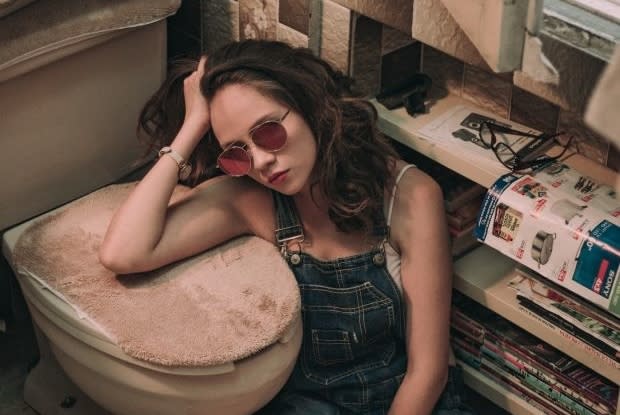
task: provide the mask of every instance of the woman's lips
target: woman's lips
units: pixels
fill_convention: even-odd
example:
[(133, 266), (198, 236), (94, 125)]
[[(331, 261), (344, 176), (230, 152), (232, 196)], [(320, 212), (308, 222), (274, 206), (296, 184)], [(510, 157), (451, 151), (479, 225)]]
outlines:
[(278, 184), (284, 181), (286, 178), (288, 171), (288, 170), (280, 172), (279, 172), (272, 175), (268, 178), (269, 183), (272, 184)]

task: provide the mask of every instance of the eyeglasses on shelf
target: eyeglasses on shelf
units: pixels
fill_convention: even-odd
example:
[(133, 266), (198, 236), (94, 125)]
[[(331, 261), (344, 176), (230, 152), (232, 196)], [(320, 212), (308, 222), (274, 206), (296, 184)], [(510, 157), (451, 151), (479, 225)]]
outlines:
[[(485, 121), (481, 123), (479, 130), (479, 136), (481, 144), (486, 148), (492, 150), (498, 160), (501, 164), (512, 172), (517, 173), (527, 173), (538, 169), (563, 157), (573, 140), (573, 136), (570, 136), (564, 145), (557, 139), (565, 133), (559, 133), (551, 134), (541, 133), (537, 134), (515, 130), (507, 127), (489, 122)], [(553, 155), (547, 154), (543, 154), (530, 158), (521, 155), (508, 144), (498, 139), (496, 134), (502, 134), (515, 135), (540, 140), (551, 140), (562, 148), (558, 154)]]

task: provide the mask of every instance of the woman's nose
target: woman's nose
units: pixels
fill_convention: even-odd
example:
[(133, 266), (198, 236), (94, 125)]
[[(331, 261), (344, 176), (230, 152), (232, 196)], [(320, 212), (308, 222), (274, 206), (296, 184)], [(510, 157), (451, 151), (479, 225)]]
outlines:
[(251, 152), (253, 160), (253, 166), (258, 172), (264, 169), (275, 161), (276, 155), (274, 152), (270, 152), (263, 149), (255, 145), (251, 148)]

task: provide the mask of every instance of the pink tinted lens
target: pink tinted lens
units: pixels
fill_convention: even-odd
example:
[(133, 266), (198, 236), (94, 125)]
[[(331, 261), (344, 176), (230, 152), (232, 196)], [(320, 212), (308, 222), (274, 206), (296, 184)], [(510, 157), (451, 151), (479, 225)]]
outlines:
[(283, 148), (287, 139), (287, 134), (285, 129), (280, 122), (274, 122), (268, 122), (261, 125), (252, 132), (252, 139), (255, 144), (268, 151), (276, 151)]
[(241, 176), (247, 174), (251, 168), (251, 159), (249, 153), (241, 147), (232, 147), (221, 153), (218, 159), (218, 164), (219, 168), (229, 175), (236, 176)]

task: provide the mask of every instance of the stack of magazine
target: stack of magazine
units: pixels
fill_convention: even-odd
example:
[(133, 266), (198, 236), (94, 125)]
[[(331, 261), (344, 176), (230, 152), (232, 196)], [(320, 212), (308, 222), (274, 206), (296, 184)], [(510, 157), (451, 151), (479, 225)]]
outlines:
[(547, 282), (525, 269), (517, 269), (517, 274), (509, 283), (510, 287), (514, 288), (520, 309), (536, 316), (549, 324), (548, 326), (564, 331), (564, 337), (568, 336), (582, 343), (584, 350), (599, 357), (603, 361), (620, 371), (620, 325), (614, 317), (583, 301), (566, 290)]
[(562, 163), (554, 163), (531, 175), (517, 175), (509, 174), (502, 177), (488, 190), (480, 210), (475, 231), (476, 238), (520, 263), (534, 272), (609, 313), (617, 320), (620, 315), (620, 286), (619, 282), (620, 248), (620, 203), (614, 188), (597, 182), (586, 174), (580, 173)]
[(452, 335), (452, 345), (456, 355), (461, 361), (479, 370), (482, 374), (523, 399), (544, 413), (565, 415), (572, 414), (603, 415), (616, 413), (619, 386), (488, 309), (456, 291), (453, 298), (451, 325)]

